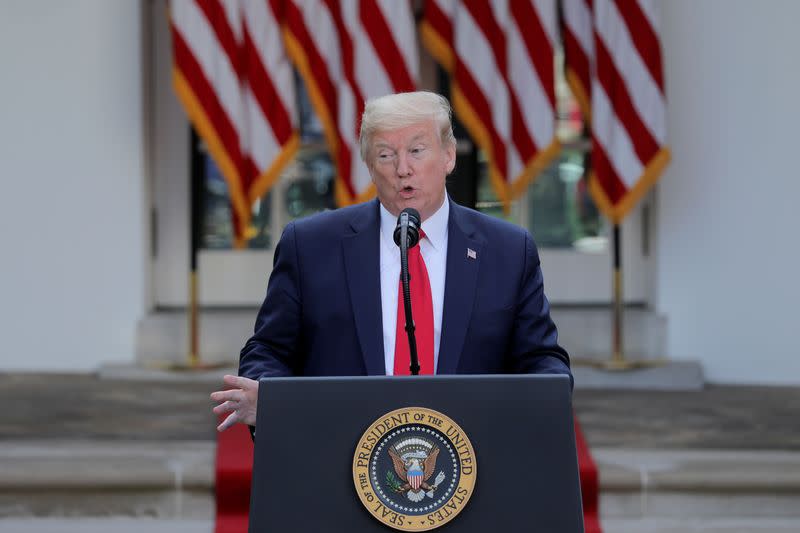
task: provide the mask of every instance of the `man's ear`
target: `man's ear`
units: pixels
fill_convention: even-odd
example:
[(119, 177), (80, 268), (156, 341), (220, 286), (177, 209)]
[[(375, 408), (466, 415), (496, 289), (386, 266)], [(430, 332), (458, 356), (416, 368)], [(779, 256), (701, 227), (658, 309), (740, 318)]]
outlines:
[(446, 172), (448, 176), (454, 169), (456, 161), (456, 148), (455, 143), (448, 143), (445, 149), (446, 154), (448, 159), (446, 165)]

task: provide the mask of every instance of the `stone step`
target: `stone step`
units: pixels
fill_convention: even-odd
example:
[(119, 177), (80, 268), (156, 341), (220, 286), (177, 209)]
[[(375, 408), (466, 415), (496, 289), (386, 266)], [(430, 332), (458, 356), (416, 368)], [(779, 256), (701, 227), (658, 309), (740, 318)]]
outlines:
[[(214, 520), (214, 441), (49, 441), (17, 441), (0, 443), (0, 519), (79, 517), (141, 517), (162, 520)], [(622, 531), (635, 531), (635, 524), (643, 522), (661, 524), (662, 529), (646, 529), (641, 531), (684, 531), (677, 525), (682, 523), (691, 529), (693, 523), (724, 524), (726, 520), (800, 522), (800, 452), (692, 450), (641, 450), (599, 447), (592, 451), (599, 468), (601, 491), (601, 519), (604, 524), (618, 524)]]
[(764, 533), (797, 533), (800, 529), (800, 518), (794, 519), (755, 518), (697, 519), (678, 519), (650, 518), (648, 519), (608, 519), (603, 521), (602, 525), (604, 533)]
[(93, 518), (0, 518), (0, 531), (12, 533), (139, 533), (145, 531), (149, 533), (212, 533), (214, 529), (214, 519), (192, 520), (118, 517), (106, 518)]
[[(619, 371), (573, 364), (572, 369), (576, 389), (634, 389), (652, 391), (697, 391), (702, 389), (704, 385), (703, 373), (699, 363), (692, 361), (665, 361), (663, 364)], [(212, 386), (221, 386), (224, 374), (238, 374), (238, 367), (231, 365), (219, 365), (209, 369), (190, 369), (176, 370), (151, 362), (149, 366), (144, 366), (120, 363), (108, 363), (100, 366), (97, 372), (99, 378), (109, 380), (123, 380), (149, 382), (183, 382), (206, 383)]]
[[(559, 340), (571, 355), (576, 388), (590, 389), (700, 390), (704, 385), (704, 377), (700, 363), (692, 360), (665, 360), (666, 319), (652, 310), (636, 307), (625, 308), (624, 327), (626, 358), (632, 362), (653, 364), (624, 371), (610, 371), (596, 366), (611, 361), (611, 338), (613, 326), (613, 314), (608, 306), (557, 306), (552, 308), (552, 315), (559, 328)], [(215, 372), (154, 372), (154, 369), (187, 364), (188, 322), (185, 312), (181, 310), (151, 312), (139, 321), (137, 332), (136, 365), (104, 365), (100, 372), (102, 377), (116, 379), (196, 380), (222, 373)], [(235, 367), (241, 347), (252, 332), (257, 309), (253, 308), (203, 309), (199, 313), (200, 357), (205, 364)]]
[(680, 361), (674, 360), (650, 361), (648, 365), (638, 366), (622, 370), (614, 370), (590, 365), (588, 361), (572, 360), (572, 368), (575, 389), (634, 389), (650, 391), (698, 391), (704, 388), (705, 382), (704, 377), (700, 363), (696, 361)]
[[(594, 361), (604, 361), (610, 358), (612, 342), (613, 314), (610, 306), (554, 306), (551, 314), (559, 329), (559, 340), (575, 360)], [(244, 343), (252, 334), (258, 308), (215, 309), (201, 309), (199, 316), (199, 342), (202, 360), (209, 363), (237, 364), (239, 352)], [(148, 314), (139, 321), (137, 328), (136, 345), (137, 363), (144, 366), (154, 363), (185, 363), (188, 346), (188, 320), (184, 310), (162, 310)], [(638, 360), (663, 359), (666, 355), (666, 343), (667, 323), (666, 318), (649, 309), (637, 307), (627, 307), (624, 312), (624, 344), (626, 352), (631, 359)]]
[(15, 441), (0, 443), (0, 517), (64, 517), (129, 516), (168, 519), (210, 519), (214, 517), (213, 472), (215, 442), (206, 441), (135, 442), (97, 441), (49, 441)]
[(646, 450), (606, 449), (592, 449), (595, 460), (598, 465), (601, 490), (601, 516), (605, 519), (666, 519), (783, 518), (800, 519), (800, 453), (777, 451), (665, 450)]
[[(247, 339), (252, 335), (257, 309), (202, 309), (199, 314), (199, 336), (200, 356), (205, 363), (226, 363), (232, 365), (238, 364), (239, 352)], [(189, 335), (188, 330), (188, 319), (185, 311), (180, 310), (172, 311), (157, 311), (144, 316), (137, 325), (136, 346), (136, 360), (139, 365), (146, 366), (154, 364), (185, 363), (187, 359)]]
[[(144, 531), (151, 533), (212, 533), (214, 529), (213, 519), (199, 520), (184, 520), (118, 517), (108, 518), (22, 518), (0, 519), (0, 531), (18, 533), (140, 533)], [(743, 519), (709, 519), (703, 520), (679, 519), (613, 519), (605, 520), (602, 525), (604, 533), (797, 533), (800, 529), (800, 519)]]
[[(611, 355), (614, 317), (611, 306), (552, 306), (551, 315), (558, 328), (559, 334), (559, 341), (576, 361), (607, 361)], [(648, 360), (661, 359), (666, 358), (667, 318), (650, 309), (635, 306), (623, 308), (623, 343), (625, 352), (631, 360)], [(680, 354), (690, 356), (694, 354)]]

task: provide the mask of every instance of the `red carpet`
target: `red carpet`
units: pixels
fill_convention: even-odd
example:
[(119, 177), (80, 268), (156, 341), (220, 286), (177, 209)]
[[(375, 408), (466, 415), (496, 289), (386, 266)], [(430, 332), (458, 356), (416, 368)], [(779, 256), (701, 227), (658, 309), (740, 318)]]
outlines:
[[(247, 533), (253, 446), (247, 427), (239, 423), (236, 426), (218, 435), (218, 445), (216, 459), (216, 522), (215, 533)], [(598, 512), (598, 472), (576, 419), (575, 427), (584, 515), (585, 533), (601, 533)]]
[(598, 472), (588, 446), (578, 423), (577, 418), (575, 418), (575, 430), (580, 479), (584, 518), (584, 525), (585, 533), (602, 533), (599, 518), (599, 485)]
[(247, 533), (253, 454), (253, 445), (248, 428), (242, 424), (238, 424), (224, 432), (217, 434), (216, 475), (216, 520), (215, 533)]

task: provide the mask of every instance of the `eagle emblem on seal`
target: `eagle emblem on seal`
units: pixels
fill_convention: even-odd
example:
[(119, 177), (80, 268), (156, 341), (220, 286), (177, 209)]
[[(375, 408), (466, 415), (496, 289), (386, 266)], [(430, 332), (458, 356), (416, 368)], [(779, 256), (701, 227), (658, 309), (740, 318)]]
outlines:
[(396, 478), (391, 471), (387, 473), (387, 482), (390, 488), (397, 493), (405, 494), (410, 501), (417, 502), (422, 501), (426, 496), (432, 498), (436, 490), (446, 477), (444, 472), (440, 471), (434, 480), (430, 481), (435, 471), (437, 458), (440, 450), (433, 442), (417, 437), (413, 437), (401, 441), (390, 447), (388, 451), (392, 461)]

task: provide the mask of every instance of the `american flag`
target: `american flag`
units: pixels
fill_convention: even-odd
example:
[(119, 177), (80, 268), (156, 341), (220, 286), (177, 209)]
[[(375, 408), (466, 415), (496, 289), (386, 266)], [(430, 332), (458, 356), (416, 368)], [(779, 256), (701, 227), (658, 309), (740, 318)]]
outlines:
[(285, 41), (288, 53), (303, 78), (315, 110), (322, 123), (327, 144), (337, 170), (336, 195), (337, 204), (341, 206), (364, 201), (375, 194), (371, 179), (359, 156), (358, 137), (365, 100), (392, 93), (415, 90), (418, 73), (418, 60), (415, 30), (411, 5), (408, 0), (353, 0), (349, 1), (325, 0), (272, 0), (273, 5), (282, 4), (286, 25)]
[(525, 190), (531, 181), (560, 151), (555, 134), (554, 48), (558, 37), (556, 0), (426, 0), (420, 29), (423, 42), (430, 52), (451, 75), (451, 95), (456, 114), (488, 158), (491, 181), (498, 196), (506, 205)]
[(238, 247), (244, 244), (251, 217), (251, 206), (275, 182), (284, 166), (290, 161), (298, 145), (296, 126), (295, 97), (292, 68), (284, 51), (279, 20), (275, 2), (242, 0), (172, 0), (169, 5), (174, 62), (173, 85), (186, 112), (227, 182), (234, 216), (235, 243)]
[(591, 120), (591, 107), (590, 103), (591, 79), (594, 67), (594, 43), (592, 9), (593, 0), (561, 0), (562, 14), (561, 24), (564, 56), (565, 77), (571, 89), (586, 120)]
[(615, 223), (619, 223), (658, 179), (669, 161), (670, 153), (666, 143), (666, 110), (665, 89), (659, 31), (658, 0), (561, 0), (564, 4), (565, 45), (572, 48), (566, 55), (567, 72), (574, 71), (582, 86), (585, 82), (585, 68), (588, 63), (591, 74), (590, 96), (591, 108), (593, 173), (590, 184), (592, 195), (599, 208)]

